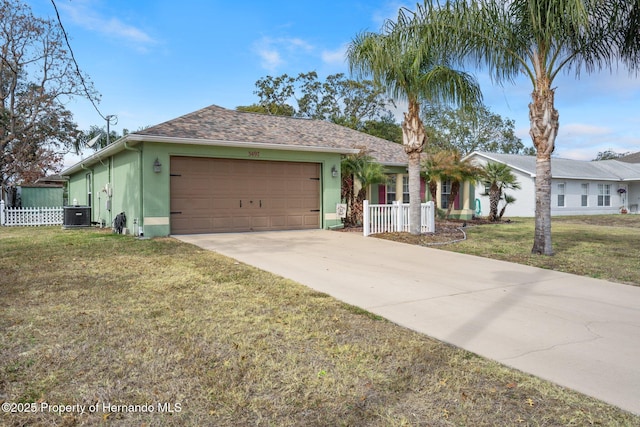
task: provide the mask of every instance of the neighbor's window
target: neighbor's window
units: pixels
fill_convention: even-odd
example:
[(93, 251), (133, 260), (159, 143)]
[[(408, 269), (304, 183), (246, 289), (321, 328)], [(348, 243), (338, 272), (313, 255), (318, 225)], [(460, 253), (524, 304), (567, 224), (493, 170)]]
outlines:
[(557, 186), (557, 199), (558, 207), (564, 207), (565, 205), (565, 184), (560, 182)]
[(598, 184), (598, 206), (611, 206), (611, 185), (609, 184)]
[(587, 207), (588, 205), (589, 183), (585, 183), (587, 184), (581, 184), (581, 192), (582, 190), (581, 197), (581, 206), (583, 207)]
[(403, 203), (409, 203), (409, 178), (407, 175), (403, 175)]
[(386, 185), (386, 203), (388, 204), (392, 204), (396, 199), (396, 175), (390, 175), (388, 178)]
[(442, 181), (441, 196), (441, 201), (440, 206), (443, 210), (448, 208), (449, 196), (451, 192), (451, 181), (447, 180), (446, 181)]

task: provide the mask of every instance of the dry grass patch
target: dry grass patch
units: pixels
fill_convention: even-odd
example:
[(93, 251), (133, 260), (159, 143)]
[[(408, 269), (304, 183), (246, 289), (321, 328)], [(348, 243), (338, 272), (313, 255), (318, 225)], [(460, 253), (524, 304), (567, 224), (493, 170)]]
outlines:
[[(579, 394), (510, 369), (403, 328), (293, 282), (172, 239), (140, 240), (93, 230), (62, 231), (56, 228), (22, 229), (0, 229), (0, 331), (0, 400), (7, 403), (98, 406), (93, 413), (2, 413), (0, 421), (3, 425), (272, 425), (285, 426), (316, 425), (381, 426), (426, 425), (432, 426), (591, 425), (639, 425), (640, 418)], [(154, 412), (103, 410), (103, 405), (152, 405)]]

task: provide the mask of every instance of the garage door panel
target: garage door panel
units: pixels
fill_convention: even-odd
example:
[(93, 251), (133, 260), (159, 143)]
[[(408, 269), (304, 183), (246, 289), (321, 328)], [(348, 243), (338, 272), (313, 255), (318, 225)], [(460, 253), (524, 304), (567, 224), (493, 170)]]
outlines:
[(317, 215), (310, 215), (304, 217), (304, 223), (305, 225), (310, 227), (317, 228), (320, 226), (319, 221), (319, 216)]
[(317, 210), (319, 209), (319, 205), (316, 200), (312, 199), (303, 199), (301, 208), (304, 209), (313, 210)]
[(304, 201), (300, 199), (292, 199), (290, 200), (286, 200), (285, 203), (287, 208), (290, 209), (300, 209), (304, 207)]
[(212, 207), (213, 209), (228, 210), (238, 209), (240, 205), (240, 200), (236, 198), (226, 197), (221, 197), (214, 199)]
[[(214, 229), (232, 229), (233, 227), (233, 218), (231, 217), (221, 217), (217, 218), (212, 218), (210, 227)], [(210, 232), (212, 231), (207, 231)]]
[(319, 187), (319, 181), (309, 180), (305, 181), (303, 181), (302, 184), (301, 191), (306, 194), (310, 192)]
[(303, 216), (301, 215), (291, 215), (287, 217), (287, 225), (291, 227), (299, 227), (303, 225), (304, 223)]
[(269, 217), (270, 219), (270, 226), (273, 228), (277, 228), (282, 229), (286, 227), (287, 223), (286, 218), (287, 220), (286, 215), (280, 214), (281, 215), (276, 214)]
[(171, 157), (171, 229), (173, 234), (237, 231), (320, 228), (320, 164), (205, 158)]

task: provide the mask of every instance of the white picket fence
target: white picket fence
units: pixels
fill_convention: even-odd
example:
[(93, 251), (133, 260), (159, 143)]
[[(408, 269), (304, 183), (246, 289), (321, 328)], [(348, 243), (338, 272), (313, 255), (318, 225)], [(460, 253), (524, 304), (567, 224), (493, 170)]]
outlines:
[[(372, 234), (388, 232), (409, 232), (410, 228), (409, 211), (409, 204), (404, 204), (401, 202), (397, 201), (392, 204), (378, 204), (372, 205), (365, 199), (363, 207), (363, 232), (364, 236), (368, 236)], [(421, 204), (421, 233), (435, 232), (435, 214), (434, 203), (432, 201)]]
[(0, 226), (42, 226), (63, 225), (63, 207), (47, 207), (19, 208), (7, 208), (4, 201), (0, 201)]

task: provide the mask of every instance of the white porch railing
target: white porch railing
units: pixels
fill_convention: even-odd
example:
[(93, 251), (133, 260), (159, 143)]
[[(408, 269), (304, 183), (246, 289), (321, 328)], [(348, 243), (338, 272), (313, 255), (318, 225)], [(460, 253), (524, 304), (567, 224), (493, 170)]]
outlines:
[(4, 201), (0, 201), (0, 226), (38, 226), (63, 225), (63, 207), (31, 208), (6, 208)]
[[(407, 232), (410, 230), (409, 212), (409, 204), (404, 204), (398, 201), (388, 204), (382, 205), (380, 204), (372, 205), (365, 199), (363, 207), (363, 233), (365, 237), (371, 234), (390, 232)], [(435, 214), (434, 203), (432, 201), (421, 204), (421, 233), (435, 232)]]

